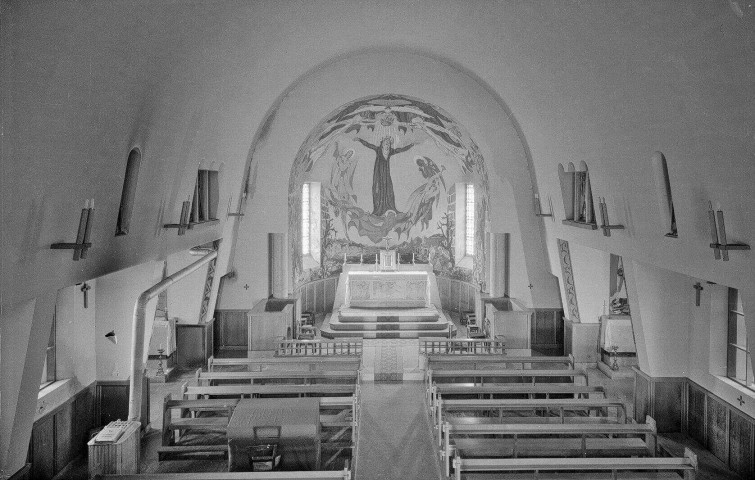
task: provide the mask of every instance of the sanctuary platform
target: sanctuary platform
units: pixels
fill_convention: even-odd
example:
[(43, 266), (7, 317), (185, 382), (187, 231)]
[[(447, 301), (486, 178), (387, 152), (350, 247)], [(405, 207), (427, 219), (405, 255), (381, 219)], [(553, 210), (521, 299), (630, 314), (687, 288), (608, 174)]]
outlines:
[(394, 262), (388, 270), (379, 265), (345, 265), (340, 277), (333, 307), (333, 313), (327, 316), (321, 330), (322, 337), (331, 338), (355, 337), (373, 339), (382, 338), (409, 339), (423, 337), (453, 337), (456, 332), (454, 325), (442, 312), (436, 279), (430, 265), (398, 264)]

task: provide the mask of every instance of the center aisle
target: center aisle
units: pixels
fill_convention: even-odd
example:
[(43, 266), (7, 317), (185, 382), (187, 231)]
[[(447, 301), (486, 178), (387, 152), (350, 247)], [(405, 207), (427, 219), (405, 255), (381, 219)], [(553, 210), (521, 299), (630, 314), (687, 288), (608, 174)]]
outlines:
[(424, 397), (424, 386), (422, 382), (384, 383), (364, 382), (361, 391), (361, 404), (355, 478), (357, 480), (380, 480), (397, 479), (438, 480), (442, 478), (431, 429), (425, 408)]

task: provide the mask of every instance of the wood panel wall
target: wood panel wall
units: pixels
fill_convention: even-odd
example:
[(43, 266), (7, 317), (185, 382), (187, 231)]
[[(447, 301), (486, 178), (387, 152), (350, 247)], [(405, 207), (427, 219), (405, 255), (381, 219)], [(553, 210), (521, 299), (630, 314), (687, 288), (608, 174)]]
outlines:
[(755, 418), (750, 417), (691, 380), (687, 380), (684, 391), (684, 400), (688, 414), (683, 423), (683, 431), (699, 443), (706, 446), (717, 458), (723, 462), (733, 471), (745, 478), (755, 478)]
[(248, 350), (248, 316), (251, 310), (215, 310), (214, 354), (223, 349), (230, 350)]
[(562, 320), (564, 313), (562, 309), (543, 309), (537, 308), (532, 310), (531, 325), (531, 348), (544, 355), (563, 355), (564, 349), (564, 324)]
[[(116, 420), (128, 420), (129, 392), (129, 380), (101, 380), (96, 382), (94, 397), (94, 402), (95, 426), (99, 427), (106, 425), (110, 422)], [(149, 380), (145, 375), (143, 379), (143, 391), (140, 421), (143, 429), (148, 425), (150, 420), (149, 405), (149, 397), (150, 387)]]
[(683, 432), (706, 448), (733, 471), (745, 478), (755, 478), (755, 418), (749, 416), (710, 392), (695, 382), (686, 378), (674, 377), (652, 378), (635, 367), (635, 420), (639, 421), (647, 413), (657, 420), (659, 432)]
[(671, 432), (680, 432), (682, 427), (682, 420), (685, 413), (682, 399), (686, 379), (679, 377), (651, 377), (635, 367), (635, 386), (634, 390), (635, 420), (640, 423), (645, 422), (645, 416), (649, 415), (655, 419), (660, 433)]
[(42, 480), (47, 480), (51, 479), (65, 468), (72, 461), (86, 453), (89, 431), (95, 426), (94, 403), (95, 383), (83, 389), (62, 405), (56, 408), (38, 420), (33, 425), (29, 451), (30, 473), (30, 478)]

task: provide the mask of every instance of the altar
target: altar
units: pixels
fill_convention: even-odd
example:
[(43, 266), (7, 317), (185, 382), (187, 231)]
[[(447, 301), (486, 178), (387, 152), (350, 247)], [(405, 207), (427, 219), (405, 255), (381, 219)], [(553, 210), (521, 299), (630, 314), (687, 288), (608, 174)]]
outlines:
[(349, 271), (346, 276), (346, 289), (344, 307), (371, 308), (414, 308), (430, 306), (430, 298), (428, 272), (424, 271)]
[(456, 333), (453, 324), (442, 311), (436, 278), (431, 265), (395, 262), (395, 252), (393, 262), (388, 261), (384, 264), (371, 263), (345, 264), (339, 279), (332, 311), (326, 318), (321, 330), (322, 336), (326, 338), (345, 338), (352, 337), (379, 339), (409, 339), (423, 337), (451, 337)]
[(599, 336), (600, 358), (598, 368), (611, 378), (628, 378), (634, 376), (631, 367), (637, 365), (636, 347), (634, 337), (631, 316), (627, 315), (602, 315), (600, 319), (600, 332)]

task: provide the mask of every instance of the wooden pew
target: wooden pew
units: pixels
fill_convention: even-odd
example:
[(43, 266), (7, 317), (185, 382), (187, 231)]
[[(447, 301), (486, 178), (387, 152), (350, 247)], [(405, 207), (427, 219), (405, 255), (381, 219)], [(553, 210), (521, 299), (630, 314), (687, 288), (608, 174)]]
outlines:
[(277, 385), (300, 384), (327, 384), (360, 383), (359, 371), (286, 371), (268, 370), (257, 372), (203, 372), (201, 368), (196, 371), (195, 378), (198, 386), (205, 386), (224, 384), (244, 384), (263, 385), (268, 384)]
[(533, 385), (540, 383), (563, 383), (583, 385), (588, 385), (588, 377), (586, 372), (581, 369), (547, 370), (526, 370), (504, 369), (478, 370), (447, 370), (435, 371), (428, 369), (426, 375), (426, 384), (457, 383), (464, 383), (473, 386), (491, 384), (525, 383)]
[(490, 398), (534, 399), (539, 398), (606, 398), (604, 386), (588, 386), (553, 384), (524, 385), (520, 384), (495, 385), (491, 384), (471, 387), (461, 384), (431, 384), (426, 391), (426, 397), (428, 408), (432, 410), (439, 395), (448, 400), (453, 399), (467, 399), (471, 397), (479, 399)]
[(343, 370), (359, 370), (361, 365), (361, 357), (357, 355), (344, 355), (342, 356), (302, 357), (298, 356), (288, 357), (227, 358), (216, 358), (211, 356), (208, 360), (208, 371), (239, 370), (243, 369), (247, 371), (278, 370), (298, 371)]
[(359, 387), (354, 384), (325, 384), (303, 385), (249, 385), (188, 386), (185, 382), (181, 388), (181, 394), (184, 399), (203, 397), (251, 397), (270, 398), (292, 396), (319, 396), (323, 397), (336, 396), (353, 396)]
[[(457, 453), (453, 460), (454, 479), (461, 480), (464, 472), (496, 472), (496, 478), (501, 480), (530, 478), (543, 480), (550, 479), (578, 478), (583, 479), (648, 479), (648, 472), (654, 472), (652, 478), (682, 478), (686, 480), (695, 480), (698, 467), (697, 457), (690, 449), (685, 448), (684, 457), (627, 458), (474, 458), (462, 458)], [(565, 472), (580, 472), (567, 477)], [(526, 476), (517, 472), (531, 472)]]
[[(466, 458), (466, 451), (475, 451), (475, 457), (493, 458), (504, 457), (515, 458), (519, 457), (620, 456), (655, 456), (657, 452), (657, 430), (655, 421), (648, 416), (645, 424), (490, 424), (454, 425), (448, 422), (443, 422), (441, 458), (445, 466), (446, 476), (450, 476), (450, 465), (455, 452)], [(503, 438), (490, 438), (492, 436)]]
[[(627, 423), (626, 406), (621, 400), (601, 399), (504, 399), (482, 400), (449, 400), (439, 397), (436, 403), (433, 417), (438, 430), (445, 420), (451, 424), (474, 423), (506, 423), (511, 422), (536, 423), (540, 420), (545, 420), (541, 423), (568, 423), (566, 412), (573, 412), (580, 415), (573, 419), (575, 423)], [(499, 415), (493, 417), (444, 417), (444, 412), (463, 411), (495, 412)], [(523, 416), (505, 417), (503, 412), (532, 412), (532, 416)], [(613, 410), (616, 414), (609, 417), (609, 410)], [(591, 413), (597, 413), (598, 417), (591, 417)], [(536, 412), (543, 412), (545, 415), (536, 415)], [(556, 417), (550, 414), (557, 413)]]
[[(177, 456), (200, 453), (207, 454), (227, 455), (228, 447), (226, 443), (220, 445), (216, 444), (176, 445), (177, 438), (175, 432), (195, 431), (216, 432), (225, 432), (234, 408), (239, 400), (234, 398), (208, 399), (192, 399), (174, 400), (169, 393), (164, 399), (163, 416), (162, 446), (158, 448), (158, 460), (164, 460)], [(334, 459), (343, 449), (352, 448), (356, 441), (359, 406), (358, 389), (353, 396), (320, 397), (320, 421), (324, 436), (322, 446), (326, 450), (337, 450), (330, 458)], [(196, 416), (199, 412), (215, 414), (212, 416)], [(186, 396), (187, 387), (185, 383), (182, 387), (182, 396)], [(178, 418), (171, 415), (176, 409), (180, 412)], [(285, 394), (290, 393), (287, 389)]]
[(347, 469), (335, 471), (301, 471), (279, 472), (223, 472), (201, 473), (166, 473), (144, 474), (104, 475), (100, 474), (91, 478), (94, 480), (300, 480), (304, 479), (309, 480), (351, 480), (351, 472)]
[[(227, 444), (217, 445), (202, 444), (194, 445), (176, 445), (180, 435), (188, 431), (217, 432), (225, 432), (234, 408), (238, 401), (237, 399), (216, 399), (174, 400), (170, 394), (164, 397), (163, 408), (162, 444), (158, 449), (158, 460), (164, 460), (174, 455), (190, 454), (197, 453), (227, 455)], [(206, 413), (211, 412), (213, 416), (196, 416), (198, 412)], [(172, 415), (174, 410), (179, 410), (178, 417)]]
[(519, 356), (497, 355), (454, 355), (432, 354), (428, 356), (428, 368), (436, 371), (441, 370), (478, 369), (501, 368), (510, 368), (531, 369), (535, 368), (556, 369), (562, 368), (569, 369), (574, 369), (574, 359), (572, 355), (564, 356)]

